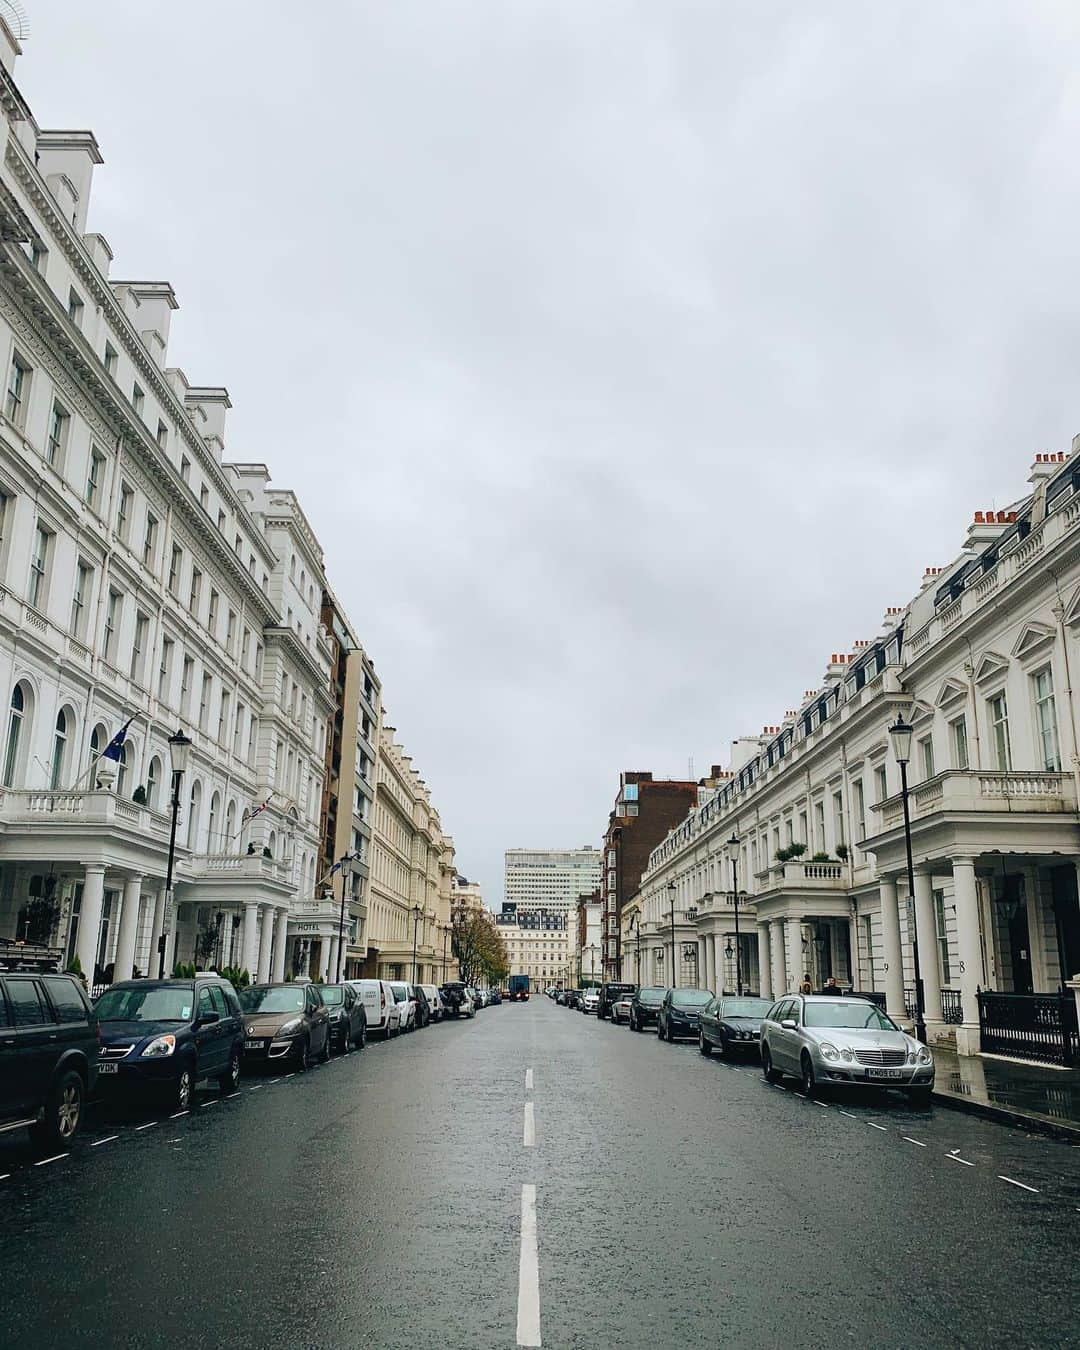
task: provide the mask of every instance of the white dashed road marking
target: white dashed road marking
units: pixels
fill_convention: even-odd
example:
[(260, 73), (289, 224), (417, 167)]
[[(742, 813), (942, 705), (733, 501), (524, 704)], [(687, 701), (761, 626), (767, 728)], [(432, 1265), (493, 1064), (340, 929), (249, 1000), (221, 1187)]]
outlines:
[(535, 1143), (535, 1123), (534, 1106), (532, 1102), (526, 1102), (524, 1110), (523, 1145), (526, 1147), (533, 1147)]
[(872, 1128), (874, 1128), (882, 1132), (887, 1132), (886, 1127), (879, 1125), (872, 1121), (868, 1121), (867, 1124)]
[(998, 1174), (998, 1178), (1008, 1183), (1031, 1193), (1038, 1194), (1042, 1193), (1038, 1189), (1009, 1177), (1002, 1174)]
[(119, 1135), (115, 1134), (114, 1135), (105, 1137), (94, 1141), (91, 1146), (96, 1147), (114, 1141), (119, 1138)]
[(901, 1136), (902, 1139), (917, 1146), (924, 1148), (928, 1146), (924, 1143), (908, 1136)]
[(525, 1078), (525, 1090), (529, 1091), (533, 1090), (533, 1072), (532, 1068), (526, 1069)]
[(168, 1118), (175, 1119), (180, 1118), (189, 1114), (189, 1110), (183, 1110), (173, 1114)]
[(535, 1185), (526, 1184), (522, 1186), (518, 1306), (517, 1323), (517, 1345), (527, 1347), (541, 1347), (538, 1269), (538, 1253)]
[(54, 1155), (48, 1158), (40, 1160), (34, 1163), (34, 1167), (40, 1167), (68, 1157), (69, 1153), (65, 1152), (58, 1155)]
[(840, 1114), (845, 1116), (851, 1119), (856, 1120), (859, 1118), (852, 1113), (841, 1109)]
[(957, 1152), (950, 1152), (946, 1157), (965, 1166), (972, 1167), (976, 1165), (972, 1162), (964, 1159), (958, 1156)]
[(143, 1131), (154, 1127), (159, 1122), (155, 1121), (152, 1121), (136, 1127), (136, 1131)]

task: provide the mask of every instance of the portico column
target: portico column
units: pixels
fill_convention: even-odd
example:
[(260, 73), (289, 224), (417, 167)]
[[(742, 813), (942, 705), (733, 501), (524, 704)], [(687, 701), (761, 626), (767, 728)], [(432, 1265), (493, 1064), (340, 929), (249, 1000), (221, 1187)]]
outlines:
[(272, 916), (273, 912), (270, 906), (260, 906), (262, 922), (260, 926), (257, 971), (257, 983), (264, 984), (269, 981), (271, 968), (273, 925)]
[(963, 1025), (957, 1028), (957, 1052), (965, 1054), (978, 1053), (980, 1046), (977, 993), (982, 973), (978, 895), (973, 858), (954, 858), (952, 862), (957, 931)]
[(779, 999), (786, 990), (786, 967), (783, 947), (784, 937), (783, 921), (776, 920), (769, 924), (773, 995), (774, 999)]
[(85, 869), (77, 939), (76, 952), (88, 985), (93, 986), (103, 904), (105, 868), (104, 864), (88, 864)]
[(787, 981), (789, 989), (796, 989), (801, 982), (805, 967), (802, 949), (802, 924), (798, 918), (789, 917), (783, 923), (786, 941), (787, 955), (786, 963), (787, 971)]
[(767, 922), (757, 924), (758, 957), (759, 973), (759, 996), (766, 999), (773, 999), (773, 988), (770, 955), (769, 926)]
[(883, 944), (883, 961), (887, 1012), (895, 1018), (906, 1019), (903, 978), (902, 956), (896, 880), (890, 877), (882, 877), (879, 882)]
[(941, 990), (931, 874), (924, 870), (915, 870), (914, 902), (916, 930), (919, 948), (920, 970), (924, 992), (924, 1013), (926, 1018), (932, 1021), (940, 1021), (942, 1016), (941, 1003)]
[(320, 942), (320, 976), (325, 983), (328, 979), (330, 964), (330, 951), (331, 943), (327, 938), (322, 938)]
[(157, 888), (154, 894), (147, 973), (149, 978), (157, 978), (160, 960), (159, 947), (164, 923), (166, 895), (164, 881)]
[(288, 914), (287, 908), (279, 908), (276, 912), (275, 934), (272, 967), (272, 977), (274, 981), (281, 982), (284, 978), (287, 936)]
[(130, 979), (132, 974), (139, 916), (140, 915), (142, 875), (127, 879), (124, 884), (122, 904), (114, 968), (114, 981), (118, 982)]
[(852, 914), (848, 919), (849, 929), (849, 979), (852, 990), (858, 990), (861, 985), (861, 981), (858, 942), (858, 925), (856, 916)]
[(710, 934), (707, 939), (709, 978), (708, 988), (716, 994), (720, 994), (722, 990), (717, 958), (717, 934)]
[[(329, 948), (328, 974), (326, 978), (332, 983), (336, 980), (337, 967), (338, 963), (339, 941), (338, 935), (336, 933), (330, 938)], [(419, 959), (417, 965), (418, 972), (420, 971)]]
[(245, 903), (244, 914), (241, 964), (252, 976), (257, 972), (258, 958), (258, 903)]

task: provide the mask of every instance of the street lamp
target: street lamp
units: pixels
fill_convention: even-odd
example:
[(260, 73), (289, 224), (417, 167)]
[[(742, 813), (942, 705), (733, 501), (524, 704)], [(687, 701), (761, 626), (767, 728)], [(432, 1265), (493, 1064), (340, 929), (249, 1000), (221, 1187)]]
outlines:
[(898, 712), (896, 722), (889, 727), (889, 734), (893, 744), (894, 756), (900, 770), (908, 885), (908, 892), (911, 899), (912, 933), (912, 945), (916, 1000), (916, 1036), (924, 1045), (927, 1041), (924, 1011), (924, 989), (921, 975), (918, 936), (918, 919), (915, 895), (907, 768), (910, 759), (913, 731), (912, 725), (904, 721), (902, 714)]
[(635, 911), (630, 917), (629, 924), (630, 928), (634, 930), (636, 934), (636, 968), (637, 984), (641, 986), (641, 948), (640, 919), (639, 912)]
[(423, 911), (419, 904), (414, 904), (412, 911), (414, 923), (412, 967), (412, 981), (415, 985), (417, 974), (417, 936), (418, 924)]
[(675, 936), (675, 899), (677, 891), (676, 881), (672, 880), (668, 885), (668, 889), (670, 905), (671, 937), (671, 954), (672, 958), (671, 967), (671, 987), (675, 989), (677, 982), (676, 974), (677, 970)]
[(353, 875), (358, 855), (346, 852), (339, 861), (338, 866), (342, 874), (341, 897), (339, 920), (339, 943), (336, 973), (336, 982), (341, 983), (344, 951), (344, 924), (347, 884), (347, 879)]
[(737, 868), (737, 856), (740, 840), (734, 832), (727, 842), (726, 847), (731, 865), (735, 930), (735, 953), (737, 996), (742, 997), (741, 980), (741, 948), (739, 930), (739, 898)]
[(447, 947), (449, 936), (449, 927), (445, 927), (443, 931), (443, 958), (442, 962), (443, 972), (443, 983), (447, 983)]
[(180, 787), (183, 776), (187, 769), (192, 741), (179, 729), (168, 740), (172, 773), (171, 820), (165, 891), (164, 921), (159, 939), (159, 962), (158, 979), (164, 978), (165, 953), (167, 944), (167, 924), (172, 918), (172, 885), (174, 865), (177, 819), (180, 802)]

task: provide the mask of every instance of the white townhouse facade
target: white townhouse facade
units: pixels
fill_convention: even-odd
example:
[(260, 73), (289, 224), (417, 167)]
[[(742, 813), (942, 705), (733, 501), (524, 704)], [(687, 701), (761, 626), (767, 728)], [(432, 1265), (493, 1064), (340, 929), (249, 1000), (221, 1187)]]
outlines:
[[(159, 935), (167, 933), (166, 970), (175, 958), (241, 965), (263, 979), (285, 971), (294, 905), (315, 888), (320, 797), (330, 701), (330, 645), (319, 625), (322, 554), (293, 494), (271, 489), (265, 468), (223, 461), (227, 390), (193, 385), (167, 362), (170, 319), (178, 304), (168, 283), (113, 280), (108, 242), (88, 229), (89, 190), (101, 155), (90, 131), (41, 131), (10, 76), (15, 47), (4, 29), (0, 34), (0, 363), (0, 692), (4, 713), (0, 793), (0, 938), (54, 941), (79, 958), (87, 977), (157, 971)], [(181, 784), (174, 907), (164, 902), (171, 773), (167, 738), (179, 728), (192, 740), (191, 763)], [(97, 757), (124, 724), (130, 724), (120, 764)]]
[[(677, 944), (697, 945), (688, 972), (709, 988), (735, 990), (733, 858), (737, 868), (743, 987), (775, 998), (808, 976), (817, 990), (831, 974), (843, 986), (882, 995), (891, 1014), (909, 1016), (914, 1005), (914, 940), (917, 936), (929, 1038), (972, 1054), (982, 1047), (1066, 1062), (1077, 1057), (1075, 1023), (1058, 991), (1080, 970), (1078, 694), (1073, 680), (1080, 667), (1080, 443), (1068, 453), (1038, 455), (1030, 473), (1031, 493), (1007, 511), (976, 511), (961, 552), (948, 566), (927, 568), (920, 591), (907, 606), (888, 609), (878, 638), (831, 657), (822, 683), (762, 736), (735, 743), (730, 776), (705, 786), (698, 807), (652, 852), (638, 894), (624, 916), (624, 947), (635, 959), (635, 926), (641, 930), (641, 981), (667, 983), (657, 950), (669, 944), (673, 900)], [(914, 894), (908, 888), (900, 775), (888, 729), (900, 713), (914, 727), (909, 775)]]

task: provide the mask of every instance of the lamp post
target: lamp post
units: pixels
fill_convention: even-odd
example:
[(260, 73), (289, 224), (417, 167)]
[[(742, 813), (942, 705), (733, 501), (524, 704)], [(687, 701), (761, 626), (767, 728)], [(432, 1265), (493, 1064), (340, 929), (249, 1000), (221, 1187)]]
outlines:
[(342, 972), (344, 952), (344, 924), (347, 888), (347, 880), (353, 873), (355, 860), (358, 855), (346, 852), (339, 861), (338, 865), (340, 869), (342, 878), (339, 920), (339, 942), (337, 966), (335, 974), (335, 982), (340, 983), (342, 976)]
[(676, 882), (672, 880), (668, 885), (670, 908), (671, 938), (671, 987), (675, 988), (677, 984), (676, 942), (675, 937), (675, 901), (677, 890)]
[(168, 937), (166, 925), (172, 918), (172, 893), (177, 819), (180, 802), (179, 796), (181, 782), (188, 765), (192, 741), (179, 729), (168, 740), (172, 773), (171, 819), (165, 890), (165, 903), (163, 929), (159, 939), (159, 960), (158, 979), (164, 978), (165, 955)]
[(916, 1035), (919, 1041), (925, 1044), (927, 1040), (924, 1011), (924, 990), (920, 967), (917, 910), (914, 900), (915, 893), (907, 771), (907, 766), (910, 760), (913, 727), (904, 721), (902, 713), (898, 713), (896, 721), (889, 728), (895, 758), (900, 770), (908, 885), (908, 893), (911, 901), (912, 945), (916, 1000)]
[(417, 968), (417, 938), (418, 924), (423, 911), (419, 904), (414, 904), (412, 911), (414, 922), (412, 963), (412, 983), (416, 984)]
[(442, 962), (443, 972), (443, 984), (447, 983), (447, 947), (449, 936), (449, 927), (445, 927), (443, 933), (443, 958)]
[(640, 988), (641, 982), (641, 949), (640, 920), (638, 911), (635, 911), (630, 917), (629, 924), (630, 928), (636, 933), (636, 982)]
[(740, 842), (734, 831), (732, 835), (727, 842), (726, 847), (731, 865), (735, 932), (735, 955), (737, 996), (742, 997), (741, 980), (741, 949), (739, 929), (739, 898), (737, 868), (737, 854)]

